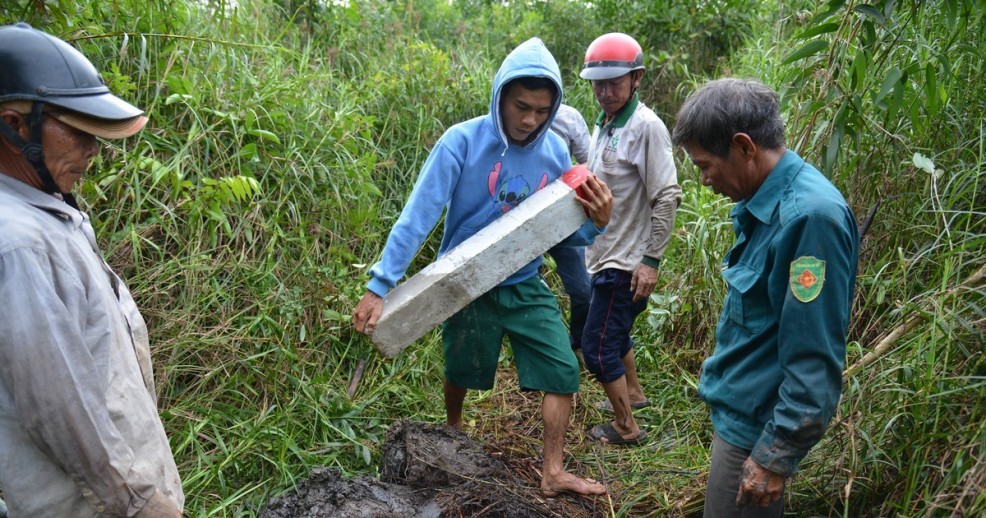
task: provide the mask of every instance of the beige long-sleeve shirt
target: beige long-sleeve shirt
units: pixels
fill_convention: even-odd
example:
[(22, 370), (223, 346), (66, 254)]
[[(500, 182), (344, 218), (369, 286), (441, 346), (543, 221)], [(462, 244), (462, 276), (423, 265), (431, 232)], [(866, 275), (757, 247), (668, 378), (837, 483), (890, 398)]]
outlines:
[(631, 271), (648, 258), (660, 261), (669, 242), (682, 192), (678, 184), (669, 131), (661, 119), (650, 109), (635, 98), (612, 122), (603, 125), (601, 115), (594, 127), (590, 148), (588, 168), (608, 185), (614, 197), (614, 205), (607, 232), (597, 237), (595, 241), (586, 251), (586, 264), (591, 275), (608, 268)]

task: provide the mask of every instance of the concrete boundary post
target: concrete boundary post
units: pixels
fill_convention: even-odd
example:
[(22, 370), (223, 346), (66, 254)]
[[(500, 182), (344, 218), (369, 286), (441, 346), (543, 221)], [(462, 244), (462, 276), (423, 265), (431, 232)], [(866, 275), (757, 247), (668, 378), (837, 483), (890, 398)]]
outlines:
[(546, 186), (398, 286), (385, 297), (383, 311), (370, 338), (379, 352), (387, 358), (395, 357), (409, 345), (462, 308), (506, 279), (522, 267), (579, 229), (587, 217), (584, 208), (575, 200), (577, 188), (583, 184), (591, 173), (584, 166), (575, 166), (559, 179)]

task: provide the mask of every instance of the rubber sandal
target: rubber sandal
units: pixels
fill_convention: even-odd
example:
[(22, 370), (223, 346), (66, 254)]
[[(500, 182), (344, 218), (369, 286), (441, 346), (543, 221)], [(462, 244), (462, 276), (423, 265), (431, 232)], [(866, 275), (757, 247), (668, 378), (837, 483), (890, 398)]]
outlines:
[(633, 446), (638, 445), (645, 440), (647, 435), (645, 430), (641, 429), (637, 437), (629, 439), (625, 438), (615, 430), (612, 423), (607, 423), (597, 425), (588, 430), (588, 436), (594, 440), (604, 444), (628, 446)]

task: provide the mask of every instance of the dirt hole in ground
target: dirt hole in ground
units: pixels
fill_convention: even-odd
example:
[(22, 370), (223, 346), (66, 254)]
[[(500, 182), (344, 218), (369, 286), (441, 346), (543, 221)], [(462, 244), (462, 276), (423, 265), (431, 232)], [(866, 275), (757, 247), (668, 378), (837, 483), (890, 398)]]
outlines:
[[(315, 468), (293, 491), (273, 499), (260, 511), (260, 518), (296, 518), (349, 517), (370, 518), (413, 517), (417, 518), (472, 517), (586, 517), (603, 515), (594, 511), (594, 499), (567, 495), (547, 500), (541, 495), (538, 479), (519, 473), (498, 456), (487, 452), (482, 445), (463, 433), (438, 426), (400, 420), (388, 431), (383, 450), (380, 479), (364, 476), (345, 479), (337, 469)], [(540, 464), (540, 460), (533, 464), (528, 458), (524, 465)]]

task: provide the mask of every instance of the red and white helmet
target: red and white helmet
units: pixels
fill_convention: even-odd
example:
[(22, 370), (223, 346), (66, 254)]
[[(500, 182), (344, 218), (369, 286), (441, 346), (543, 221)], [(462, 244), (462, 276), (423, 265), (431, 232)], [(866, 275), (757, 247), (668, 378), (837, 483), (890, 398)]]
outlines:
[(580, 74), (581, 79), (598, 80), (610, 79), (622, 76), (632, 71), (644, 69), (642, 48), (635, 39), (625, 33), (609, 33), (598, 37), (588, 47), (585, 55), (583, 68)]

